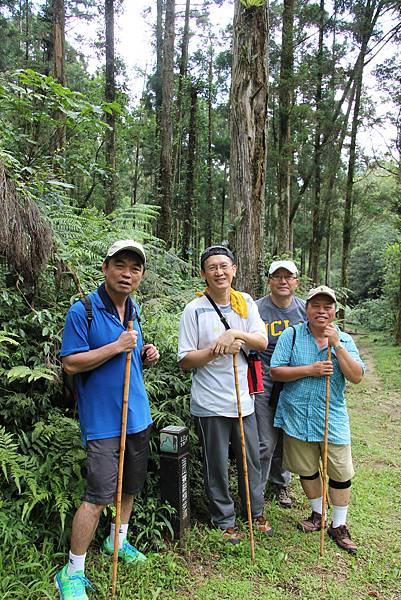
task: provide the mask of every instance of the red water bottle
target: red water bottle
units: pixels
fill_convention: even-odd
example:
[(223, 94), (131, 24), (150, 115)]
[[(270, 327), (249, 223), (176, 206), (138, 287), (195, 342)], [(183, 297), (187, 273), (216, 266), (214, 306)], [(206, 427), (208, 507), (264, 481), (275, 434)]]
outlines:
[(250, 351), (248, 355), (248, 372), (247, 372), (249, 392), (251, 395), (255, 394), (259, 394), (264, 392), (263, 380), (262, 375), (262, 363), (260, 357), (256, 351)]

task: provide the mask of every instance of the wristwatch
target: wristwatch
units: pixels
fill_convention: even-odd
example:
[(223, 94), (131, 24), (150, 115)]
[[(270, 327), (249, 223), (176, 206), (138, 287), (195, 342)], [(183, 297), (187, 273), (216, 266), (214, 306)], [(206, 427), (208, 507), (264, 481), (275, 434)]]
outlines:
[(333, 348), (336, 352), (337, 351), (344, 348), (344, 347), (340, 341), (337, 345), (333, 346)]

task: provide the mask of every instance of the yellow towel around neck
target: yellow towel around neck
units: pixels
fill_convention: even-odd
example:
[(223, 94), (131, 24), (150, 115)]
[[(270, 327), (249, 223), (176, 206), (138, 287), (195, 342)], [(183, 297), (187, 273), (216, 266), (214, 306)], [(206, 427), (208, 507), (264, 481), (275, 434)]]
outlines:
[[(241, 292), (237, 291), (230, 287), (230, 303), (232, 308), (237, 314), (243, 318), (248, 319), (248, 306), (246, 300)], [(207, 286), (204, 292), (196, 292), (197, 297), (204, 295), (204, 293), (209, 291)]]

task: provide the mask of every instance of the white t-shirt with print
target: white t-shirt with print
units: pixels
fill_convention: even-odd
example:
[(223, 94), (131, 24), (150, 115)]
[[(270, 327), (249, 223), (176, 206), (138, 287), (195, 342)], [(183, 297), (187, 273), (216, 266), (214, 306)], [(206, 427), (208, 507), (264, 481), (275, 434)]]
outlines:
[[(218, 356), (204, 366), (193, 370), (191, 394), (191, 414), (195, 416), (215, 416), (238, 417), (236, 394), (233, 367), (233, 354)], [(190, 302), (185, 308), (180, 321), (178, 348), (178, 361), (182, 360), (189, 352), (212, 346), (225, 330), (216, 311), (205, 296), (201, 296)], [(231, 328), (244, 331), (248, 333), (258, 333), (267, 340), (265, 325), (259, 314), (256, 304), (249, 294), (243, 293), (248, 306), (248, 318), (245, 319), (232, 310), (231, 305), (218, 306)], [(237, 356), (238, 372), (242, 414), (246, 416), (254, 412), (254, 402), (249, 393), (247, 379), (247, 363), (241, 351)]]

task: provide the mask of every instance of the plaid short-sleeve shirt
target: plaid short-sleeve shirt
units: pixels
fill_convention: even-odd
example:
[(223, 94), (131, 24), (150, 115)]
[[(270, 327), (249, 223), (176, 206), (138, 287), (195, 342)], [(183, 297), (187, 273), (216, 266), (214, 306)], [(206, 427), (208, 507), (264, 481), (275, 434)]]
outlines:
[[(290, 436), (305, 441), (323, 441), (324, 436), (326, 379), (323, 375), (322, 377), (305, 377), (292, 382), (286, 382), (280, 395), (274, 423), (275, 427), (281, 428)], [(306, 322), (296, 326), (296, 339), (294, 347), (291, 353), (293, 329), (287, 328), (280, 337), (271, 360), (271, 367), (292, 366), (304, 366), (318, 361), (327, 360), (327, 346), (320, 350)], [(329, 443), (338, 444), (350, 444), (350, 431), (349, 420), (344, 393), (346, 381), (340, 369), (334, 349), (332, 352), (332, 357), (334, 372), (330, 379), (329, 432)], [(346, 333), (340, 331), (340, 341), (349, 354), (365, 369), (353, 339)]]

